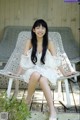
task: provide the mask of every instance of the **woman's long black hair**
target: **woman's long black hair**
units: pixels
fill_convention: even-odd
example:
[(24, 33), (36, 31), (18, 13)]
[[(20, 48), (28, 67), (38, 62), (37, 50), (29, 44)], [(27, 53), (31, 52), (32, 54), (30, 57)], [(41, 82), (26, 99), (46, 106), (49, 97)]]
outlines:
[(37, 19), (39, 20), (36, 20), (32, 28), (31, 32), (32, 38), (31, 39), (32, 49), (31, 60), (35, 65), (37, 61), (36, 51), (37, 53), (37, 40), (36, 35), (33, 31), (33, 29), (36, 29), (34, 28), (41, 25), (46, 28), (46, 32), (44, 36), (43, 36), (42, 49), (43, 47), (42, 52), (41, 60), (40, 60), (42, 64), (45, 64), (45, 58), (46, 52), (48, 45), (48, 27), (46, 22), (42, 19)]

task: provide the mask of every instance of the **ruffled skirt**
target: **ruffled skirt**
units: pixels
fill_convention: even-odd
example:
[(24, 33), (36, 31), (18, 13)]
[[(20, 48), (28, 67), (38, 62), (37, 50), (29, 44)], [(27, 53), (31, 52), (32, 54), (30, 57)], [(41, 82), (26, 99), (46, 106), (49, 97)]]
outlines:
[(33, 67), (26, 70), (23, 75), (20, 76), (24, 79), (25, 82), (29, 83), (30, 75), (31, 77), (32, 73), (37, 72), (41, 75), (47, 78), (49, 82), (50, 83), (55, 86), (56, 86), (57, 80), (60, 76), (61, 75), (58, 75), (57, 71), (54, 69), (44, 66), (43, 67), (41, 66), (37, 66), (37, 65)]

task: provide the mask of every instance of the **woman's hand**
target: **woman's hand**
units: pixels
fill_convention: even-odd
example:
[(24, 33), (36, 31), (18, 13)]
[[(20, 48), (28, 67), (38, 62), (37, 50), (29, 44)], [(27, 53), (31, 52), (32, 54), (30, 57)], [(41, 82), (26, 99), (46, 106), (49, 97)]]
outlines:
[(13, 72), (8, 72), (8, 75), (17, 77), (21, 76), (19, 74), (11, 73)]
[(8, 72), (8, 75), (15, 78), (19, 78), (21, 74), (22, 75), (24, 72), (24, 71), (22, 67), (20, 65), (16, 73)]
[(60, 72), (64, 75), (62, 76), (68, 77), (66, 76), (70, 76), (76, 74), (76, 71), (71, 71), (71, 70), (67, 64), (66, 64), (65, 68), (64, 65), (60, 66), (59, 67)]
[(62, 74), (66, 77), (76, 74), (76, 72), (68, 72), (68, 71)]
[(18, 77), (25, 71), (23, 69), (20, 65), (17, 72), (15, 75)]

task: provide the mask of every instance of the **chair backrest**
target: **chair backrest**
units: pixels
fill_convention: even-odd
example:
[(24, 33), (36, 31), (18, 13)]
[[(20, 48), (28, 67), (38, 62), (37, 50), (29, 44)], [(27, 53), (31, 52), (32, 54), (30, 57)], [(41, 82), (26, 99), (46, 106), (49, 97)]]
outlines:
[[(5, 67), (4, 68), (5, 72), (11, 72), (16, 73), (18, 67), (20, 62), (21, 55), (23, 52), (25, 45), (26, 41), (31, 38), (31, 32), (29, 31), (23, 31), (19, 33), (17, 41), (15, 48), (8, 61)], [(56, 47), (55, 46), (58, 55), (59, 55), (65, 52), (63, 46), (61, 38), (61, 35), (57, 32), (49, 32), (49, 39), (53, 41), (53, 42)]]
[(30, 31), (31, 29), (31, 27), (21, 26), (6, 26), (4, 29), (4, 33), (2, 39), (1, 41), (0, 39), (0, 62), (7, 63), (7, 62), (13, 51), (15, 47), (18, 35), (21, 31)]
[[(15, 47), (18, 35), (21, 31), (31, 31), (32, 27), (30, 26), (7, 26), (4, 28), (4, 32), (2, 40), (0, 40), (0, 62), (7, 63), (7, 62), (13, 51)], [(62, 40), (62, 44), (63, 42), (64, 49), (67, 54), (67, 55), (71, 62), (76, 63), (79, 61), (80, 61), (80, 57), (79, 50), (80, 49), (78, 43), (77, 45), (77, 41), (76, 41), (74, 36), (72, 32), (72, 29), (69, 27), (49, 27), (49, 31), (52, 32), (56, 32), (60, 33)], [(72, 54), (73, 53), (75, 54)]]

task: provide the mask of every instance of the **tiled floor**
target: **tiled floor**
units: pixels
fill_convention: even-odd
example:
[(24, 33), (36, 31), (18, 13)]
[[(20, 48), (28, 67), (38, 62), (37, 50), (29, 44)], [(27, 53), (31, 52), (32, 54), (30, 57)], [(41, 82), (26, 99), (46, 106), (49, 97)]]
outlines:
[[(57, 89), (53, 91), (52, 89), (52, 94), (54, 98), (54, 105), (60, 119), (58, 119), (58, 120), (79, 120), (80, 106), (80, 83), (79, 81), (75, 83), (71, 82), (69, 84), (70, 88), (70, 92), (71, 106), (68, 108), (64, 107), (58, 100), (59, 100), (58, 98), (58, 94)], [(30, 109), (32, 112), (33, 110), (32, 115), (33, 113), (35, 118), (35, 110), (37, 112), (36, 114), (36, 118), (38, 114), (38, 117), (41, 113), (42, 114), (44, 118), (45, 115), (43, 114), (46, 113), (44, 114), (48, 113), (49, 110), (48, 109), (47, 103), (44, 96), (42, 91), (40, 90), (36, 90), (31, 103)], [(18, 99), (22, 99), (24, 97), (26, 101), (27, 91), (28, 90), (20, 89), (17, 97)], [(64, 85), (62, 85), (63, 89), (61, 97), (62, 102), (64, 100), (65, 102), (65, 106), (66, 104), (66, 95), (64, 87)], [(64, 117), (63, 118), (63, 119), (62, 118), (60, 115), (61, 114), (63, 114), (63, 116), (69, 116), (67, 117), (70, 119), (64, 119)], [(74, 119), (70, 118), (73, 114), (73, 117), (75, 113), (76, 117), (75, 115), (76, 118)], [(1, 89), (0, 92), (0, 93), (7, 90), (4, 89)], [(14, 91), (13, 89), (11, 95), (13, 95)], [(48, 120), (46, 119), (48, 118), (44, 119), (44, 120)], [(38, 120), (40, 119), (36, 119), (34, 120)], [(32, 120), (34, 119), (29, 119)]]
[[(80, 107), (80, 82), (72, 83), (74, 82), (69, 82), (70, 89), (70, 93), (71, 105), (68, 109), (59, 102), (58, 94), (57, 89), (53, 90), (52, 91), (54, 105), (58, 111), (59, 112), (74, 112), (78, 113), (80, 110), (79, 105)], [(43, 111), (47, 110), (48, 109), (46, 101), (42, 91), (40, 90), (36, 90), (32, 100), (31, 107), (31, 109), (39, 109)], [(21, 89), (19, 91), (18, 97), (16, 98), (21, 99), (22, 99), (23, 96), (26, 100), (27, 93), (27, 90)], [(60, 94), (60, 99), (62, 102), (63, 100), (66, 106), (66, 95), (64, 87), (64, 84), (62, 84), (62, 86), (63, 90), (61, 96)], [(13, 89), (11, 95), (15, 92), (14, 91)], [(0, 92), (3, 91), (3, 89), (1, 89)], [(5, 89), (4, 89), (5, 92), (7, 90)]]

